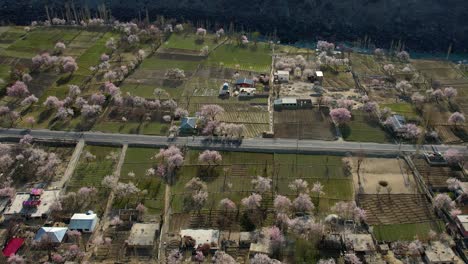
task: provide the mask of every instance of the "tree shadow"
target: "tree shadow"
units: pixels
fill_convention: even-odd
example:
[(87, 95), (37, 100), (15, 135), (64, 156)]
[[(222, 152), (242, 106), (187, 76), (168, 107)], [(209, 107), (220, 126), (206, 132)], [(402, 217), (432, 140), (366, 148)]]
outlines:
[(342, 136), (344, 139), (348, 138), (351, 134), (352, 130), (350, 126), (346, 124), (343, 124), (339, 126), (340, 131)]

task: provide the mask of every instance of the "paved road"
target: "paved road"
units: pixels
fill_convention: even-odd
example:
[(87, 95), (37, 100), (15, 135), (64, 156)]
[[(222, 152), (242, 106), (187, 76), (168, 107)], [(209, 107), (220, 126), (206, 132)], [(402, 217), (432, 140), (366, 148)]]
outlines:
[[(316, 153), (327, 152), (329, 153), (364, 152), (369, 155), (395, 155), (401, 152), (411, 153), (419, 151), (417, 146), (408, 144), (390, 144), (366, 143), (339, 141), (306, 140), (284, 139), (270, 139), (264, 138), (244, 139), (241, 144), (234, 144), (224, 143), (220, 141), (215, 142), (207, 140), (203, 137), (181, 137), (171, 141), (166, 137), (162, 136), (154, 136), (127, 134), (118, 134), (95, 132), (75, 132), (40, 130), (12, 129), (0, 129), (0, 139), (13, 138), (18, 138), (25, 134), (29, 133), (35, 138), (50, 141), (57, 141), (64, 140), (78, 142), (81, 138), (87, 143), (110, 145), (120, 145), (156, 147), (166, 146), (171, 144), (182, 145), (193, 148), (213, 149), (231, 151), (248, 151), (267, 152), (290, 153)], [(438, 151), (444, 151), (450, 148), (455, 148), (465, 152), (468, 147), (461, 145), (455, 146), (437, 145)], [(431, 145), (423, 145), (420, 149), (431, 150)]]

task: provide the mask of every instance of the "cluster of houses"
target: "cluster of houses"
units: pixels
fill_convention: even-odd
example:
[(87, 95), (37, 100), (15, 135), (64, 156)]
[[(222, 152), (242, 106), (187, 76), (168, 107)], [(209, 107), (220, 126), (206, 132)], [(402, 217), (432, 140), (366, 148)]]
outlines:
[[(219, 97), (224, 98), (228, 98), (232, 96), (236, 96), (240, 99), (247, 99), (255, 97), (267, 97), (269, 88), (269, 82), (263, 73), (258, 79), (257, 81), (253, 79), (244, 77), (235, 80), (232, 87), (227, 82), (223, 83), (223, 84), (219, 90)], [(263, 85), (263, 90), (258, 90), (259, 85)]]

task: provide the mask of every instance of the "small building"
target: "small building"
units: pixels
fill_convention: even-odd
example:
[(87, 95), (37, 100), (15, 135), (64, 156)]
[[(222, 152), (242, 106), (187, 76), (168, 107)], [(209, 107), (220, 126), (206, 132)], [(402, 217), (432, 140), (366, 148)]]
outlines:
[(324, 76), (322, 71), (315, 71), (314, 73), (314, 77), (315, 81), (317, 81), (321, 84), (323, 82), (323, 78)]
[(129, 235), (127, 244), (129, 247), (141, 249), (151, 249), (154, 247), (155, 239), (159, 232), (160, 227), (159, 223), (135, 223), (132, 227)]
[(240, 232), (239, 235), (239, 239), (238, 243), (240, 248), (250, 248), (251, 243), (255, 241), (257, 237), (257, 233), (255, 232)]
[(40, 194), (36, 191), (28, 193), (17, 193), (14, 198), (9, 207), (5, 210), (4, 214), (6, 217), (17, 216), (21, 216), (35, 218), (46, 217), (50, 211), (50, 208), (54, 202), (58, 200), (60, 190), (47, 190), (45, 191), (41, 191)]
[(404, 131), (404, 125), (406, 124), (406, 120), (404, 116), (398, 115), (393, 115), (388, 118), (388, 124), (393, 131), (393, 132), (398, 133), (400, 133)]
[(256, 88), (252, 88), (249, 87), (245, 88), (240, 88), (239, 92), (239, 96), (254, 96), (256, 93)]
[(88, 232), (93, 232), (99, 220), (98, 216), (92, 211), (88, 211), (87, 213), (75, 213), (72, 217), (69, 224), (68, 228), (71, 230), (77, 230), (81, 232), (90, 233)]
[(267, 228), (263, 228), (259, 233), (255, 235), (254, 240), (250, 245), (249, 252), (250, 257), (252, 257), (257, 254), (263, 254), (270, 255), (273, 253), (270, 241), (268, 234), (268, 230)]
[(426, 249), (425, 253), (425, 257), (426, 263), (431, 264), (447, 264), (462, 263), (451, 248), (448, 246), (444, 244), (439, 241), (435, 241), (430, 243), (432, 244)]
[(297, 99), (295, 98), (279, 98), (281, 99), (276, 99), (274, 102), (274, 108), (275, 110), (292, 109), (297, 109)]
[(63, 240), (65, 236), (68, 229), (67, 227), (41, 227), (36, 234), (34, 241), (40, 241), (43, 239), (48, 239), (50, 242), (55, 243), (61, 243)]
[(185, 117), (181, 119), (181, 123), (179, 131), (180, 131), (180, 134), (186, 134), (184, 135), (196, 133), (197, 129), (197, 124), (198, 118), (194, 117)]
[(277, 82), (282, 83), (288, 83), (289, 81), (290, 73), (287, 71), (277, 71), (274, 76), (277, 81)]
[(371, 234), (346, 234), (344, 237), (345, 245), (350, 246), (351, 246), (351, 248), (347, 248), (356, 252), (361, 253), (368, 253), (376, 251), (376, 247)]
[(186, 237), (190, 237), (194, 239), (195, 241), (195, 245), (210, 244), (212, 249), (218, 247), (220, 234), (219, 230), (209, 229), (185, 229), (180, 231), (180, 235), (182, 238)]
[(230, 91), (228, 83), (224, 83), (222, 87), (220, 88), (219, 95), (221, 97), (226, 97), (230, 96)]
[(255, 81), (254, 83), (253, 79), (244, 78), (240, 78), (236, 80), (235, 84), (236, 88), (247, 87), (254, 87), (255, 85)]

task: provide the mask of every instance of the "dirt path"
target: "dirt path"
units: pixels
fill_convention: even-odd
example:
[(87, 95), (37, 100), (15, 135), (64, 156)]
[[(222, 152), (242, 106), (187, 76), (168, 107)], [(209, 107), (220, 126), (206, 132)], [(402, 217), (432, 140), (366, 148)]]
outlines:
[(82, 152), (85, 145), (85, 142), (82, 138), (77, 144), (71, 158), (65, 171), (64, 174), (59, 181), (51, 183), (51, 188), (54, 189), (58, 189), (62, 191), (65, 189), (64, 187), (67, 182), (69, 181), (72, 176), (77, 165)]
[(158, 253), (158, 257), (159, 263), (166, 263), (165, 246), (166, 239), (169, 228), (170, 217), (171, 213), (170, 202), (171, 192), (171, 188), (169, 184), (166, 184), (165, 190), (165, 194), (164, 199), (165, 199), (164, 210), (164, 214), (163, 223), (160, 234), (160, 240)]

